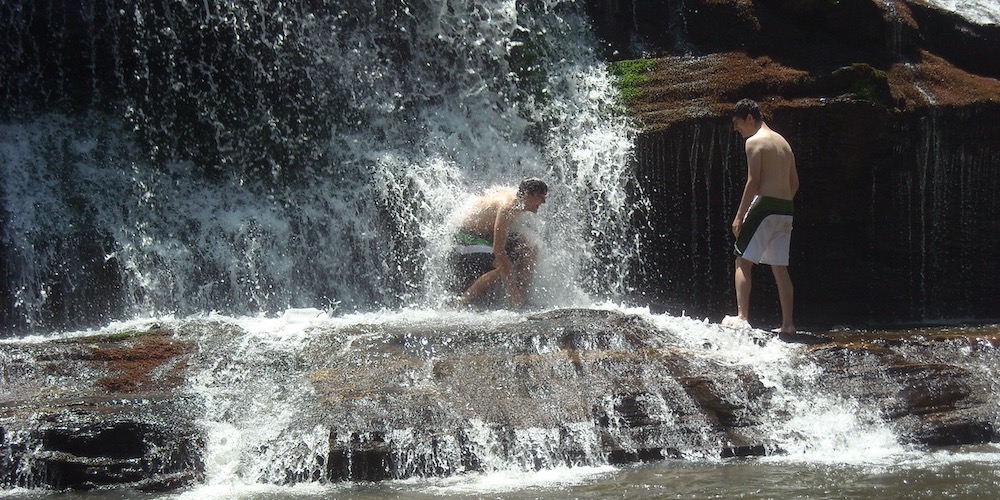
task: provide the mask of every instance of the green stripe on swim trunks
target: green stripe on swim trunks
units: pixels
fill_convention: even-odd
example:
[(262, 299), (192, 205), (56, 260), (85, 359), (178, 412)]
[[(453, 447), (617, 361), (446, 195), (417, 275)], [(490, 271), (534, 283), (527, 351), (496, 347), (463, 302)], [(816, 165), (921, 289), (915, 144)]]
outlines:
[(740, 234), (734, 246), (734, 254), (740, 256), (743, 254), (760, 224), (768, 215), (783, 215), (794, 216), (794, 205), (792, 200), (780, 199), (771, 197), (761, 196), (751, 207), (743, 223)]
[(492, 242), (480, 236), (467, 233), (463, 232), (457, 232), (454, 236), (456, 240), (459, 244), (466, 245), (481, 245), (492, 246)]

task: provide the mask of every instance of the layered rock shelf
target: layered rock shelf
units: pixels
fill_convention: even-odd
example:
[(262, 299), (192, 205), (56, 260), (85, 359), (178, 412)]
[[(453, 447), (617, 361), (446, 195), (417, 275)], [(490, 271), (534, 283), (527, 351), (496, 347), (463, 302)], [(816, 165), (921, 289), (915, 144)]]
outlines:
[[(218, 425), (251, 417), (274, 423), (291, 414), (284, 432), (294, 435), (301, 426), (318, 441), (311, 450), (286, 450), (267, 480), (275, 482), (373, 480), (488, 470), (495, 461), (526, 468), (698, 457), (733, 457), (784, 453), (774, 434), (789, 418), (771, 380), (750, 363), (733, 363), (715, 342), (734, 333), (689, 319), (665, 326), (654, 325), (649, 317), (608, 310), (557, 310), (496, 322), (440, 321), (424, 324), (317, 324), (289, 346), (254, 354), (274, 338), (251, 335), (230, 323), (194, 319), (122, 334), (0, 344), (3, 381), (0, 403), (0, 480), (5, 487), (172, 489), (204, 480), (209, 444)], [(741, 332), (750, 341), (786, 350), (790, 369), (779, 385), (801, 398), (838, 398), (855, 407), (860, 419), (890, 428), (902, 442), (939, 446), (988, 442), (997, 439), (996, 404), (990, 371), (973, 367), (996, 357), (1000, 331), (983, 328), (972, 331), (837, 333), (798, 338), (810, 343), (786, 343), (760, 331)], [(267, 458), (280, 439), (252, 451)], [(685, 328), (699, 328), (705, 338), (692, 341)], [(263, 428), (246, 432), (271, 434)]]

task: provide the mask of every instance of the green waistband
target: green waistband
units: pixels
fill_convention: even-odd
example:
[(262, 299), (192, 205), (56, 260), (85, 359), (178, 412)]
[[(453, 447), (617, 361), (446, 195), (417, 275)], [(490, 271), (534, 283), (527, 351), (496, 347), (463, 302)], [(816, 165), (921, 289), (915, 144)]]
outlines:
[(753, 210), (759, 210), (767, 213), (773, 214), (794, 215), (794, 204), (792, 200), (782, 199), (765, 196), (760, 196), (755, 204), (753, 204)]
[(481, 236), (459, 231), (454, 234), (455, 241), (463, 245), (481, 245), (492, 246), (492, 242)]

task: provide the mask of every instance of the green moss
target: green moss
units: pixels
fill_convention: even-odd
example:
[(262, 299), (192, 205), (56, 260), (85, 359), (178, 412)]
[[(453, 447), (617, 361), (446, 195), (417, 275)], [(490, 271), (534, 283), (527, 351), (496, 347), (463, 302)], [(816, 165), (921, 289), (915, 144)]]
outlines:
[(891, 97), (888, 80), (888, 74), (865, 63), (856, 63), (849, 66), (843, 67), (833, 72), (831, 76), (835, 87), (839, 90), (853, 94), (861, 99), (883, 104), (889, 104)]
[(609, 71), (614, 77), (623, 99), (627, 103), (633, 102), (642, 97), (643, 93), (642, 87), (650, 80), (648, 74), (656, 68), (658, 61), (653, 59), (635, 59), (633, 60), (625, 60), (614, 62), (609, 65)]

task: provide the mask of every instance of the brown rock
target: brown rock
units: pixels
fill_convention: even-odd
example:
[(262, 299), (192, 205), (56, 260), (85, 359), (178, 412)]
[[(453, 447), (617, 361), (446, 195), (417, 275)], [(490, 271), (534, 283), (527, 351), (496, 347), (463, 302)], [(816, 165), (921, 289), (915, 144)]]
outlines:
[[(685, 457), (695, 454), (727, 457), (781, 453), (773, 433), (788, 416), (755, 366), (732, 363), (715, 351), (709, 338), (703, 346), (691, 346), (669, 328), (658, 328), (641, 317), (612, 311), (558, 310), (496, 322), (390, 324), (313, 327), (297, 347), (254, 353), (249, 335), (232, 325), (194, 320), (121, 337), (92, 337), (36, 343), (0, 343), (3, 374), (17, 374), (16, 388), (8, 378), (0, 395), (0, 480), (5, 487), (173, 489), (196, 481), (204, 475), (205, 430), (197, 422), (206, 417), (205, 395), (193, 390), (192, 379), (220, 373), (212, 398), (268, 402), (254, 411), (293, 414), (287, 425), (330, 430), (323, 455), (281, 456), (271, 481), (375, 480), (489, 469), (494, 461), (534, 468)], [(849, 400), (887, 422), (904, 441), (932, 445), (979, 443), (997, 439), (994, 427), (995, 404), (986, 397), (993, 383), (989, 371), (975, 369), (995, 358), (1000, 332), (983, 331), (851, 334), (832, 332), (825, 343), (797, 349), (787, 363), (819, 366), (818, 387), (787, 379), (784, 388), (804, 399), (816, 394)], [(215, 403), (223, 412), (210, 417), (239, 423), (249, 408)], [(263, 442), (259, 454), (281, 444)], [(260, 385), (261, 381), (282, 382), (285, 386)], [(266, 387), (278, 394), (253, 393)]]

